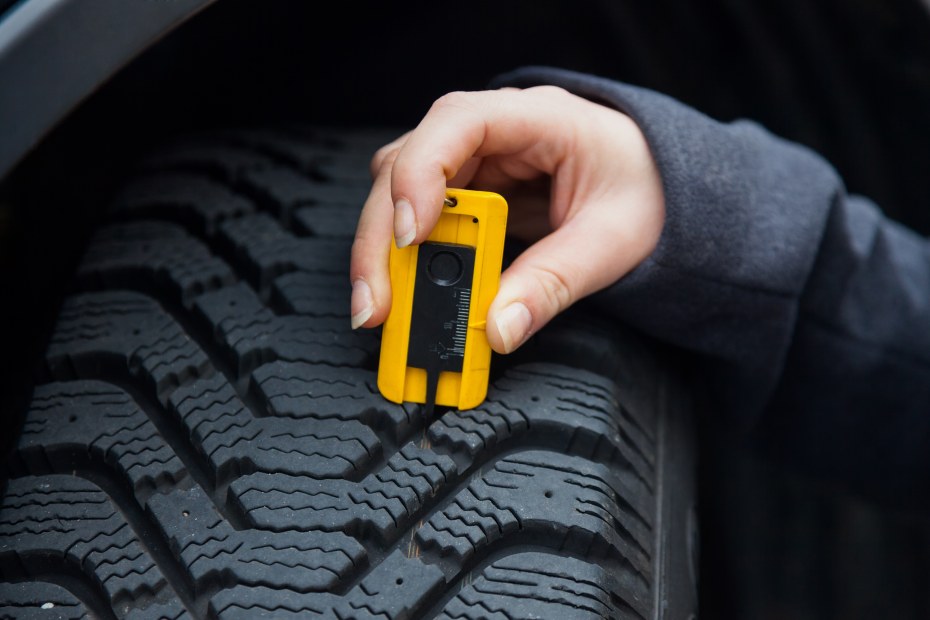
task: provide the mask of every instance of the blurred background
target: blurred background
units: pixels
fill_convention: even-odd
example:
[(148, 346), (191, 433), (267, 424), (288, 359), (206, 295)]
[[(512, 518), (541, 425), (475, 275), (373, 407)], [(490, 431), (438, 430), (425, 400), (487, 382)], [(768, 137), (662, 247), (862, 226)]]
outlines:
[[(850, 191), (871, 196), (890, 216), (926, 235), (930, 230), (930, 6), (923, 0), (707, 0), (576, 0), (371, 3), (220, 0), (142, 54), (69, 116), (0, 186), (0, 266), (3, 278), (1, 336), (4, 348), (0, 402), (8, 420), (28, 396), (30, 360), (38, 359), (76, 260), (110, 193), (134, 159), (172, 135), (235, 126), (300, 123), (409, 128), (420, 119), (434, 99), (447, 91), (481, 89), (495, 74), (526, 64), (557, 66), (601, 75), (662, 91), (720, 120), (753, 118), (775, 133), (816, 149), (837, 167)], [(788, 462), (769, 463), (715, 411), (700, 412), (701, 590), (703, 618), (930, 618), (930, 514), (875, 504), (847, 493), (834, 481), (814, 479)]]

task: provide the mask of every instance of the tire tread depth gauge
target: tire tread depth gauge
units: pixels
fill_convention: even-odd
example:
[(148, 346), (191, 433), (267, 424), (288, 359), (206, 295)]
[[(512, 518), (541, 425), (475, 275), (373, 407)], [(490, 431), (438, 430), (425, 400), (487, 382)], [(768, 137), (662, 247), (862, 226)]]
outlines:
[(435, 405), (468, 409), (478, 406), (486, 398), (492, 352), (486, 336), (487, 311), (499, 287), (507, 216), (507, 203), (500, 194), (471, 190), (449, 189), (438, 223), (424, 244), (399, 249), (392, 243), (390, 257), (390, 270), (393, 299), (390, 313), (383, 327), (378, 374), (378, 387), (384, 397), (393, 402), (413, 402), (425, 404), (428, 416)]

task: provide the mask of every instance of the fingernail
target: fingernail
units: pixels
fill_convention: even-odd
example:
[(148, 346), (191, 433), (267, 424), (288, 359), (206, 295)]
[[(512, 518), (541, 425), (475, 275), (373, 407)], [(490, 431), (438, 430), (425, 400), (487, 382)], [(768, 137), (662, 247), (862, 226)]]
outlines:
[(395, 203), (394, 210), (394, 224), (395, 242), (398, 248), (403, 248), (409, 245), (413, 240), (416, 234), (416, 217), (412, 206), (408, 200), (402, 198)]
[(510, 353), (523, 343), (529, 333), (532, 322), (532, 317), (527, 307), (522, 302), (514, 302), (507, 306), (496, 315), (495, 322), (502, 339), (506, 353)]
[(363, 280), (359, 279), (354, 282), (352, 287), (351, 302), (351, 326), (353, 330), (358, 328), (370, 318), (374, 310), (373, 297), (369, 285)]

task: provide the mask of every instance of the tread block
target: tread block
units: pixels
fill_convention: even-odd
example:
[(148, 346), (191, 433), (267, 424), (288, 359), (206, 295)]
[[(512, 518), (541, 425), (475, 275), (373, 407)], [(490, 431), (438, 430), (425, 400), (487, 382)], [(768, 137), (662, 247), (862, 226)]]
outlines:
[(153, 560), (140, 544), (134, 533), (110, 499), (101, 489), (89, 481), (71, 476), (51, 475), (47, 476), (18, 478), (10, 481), (0, 507), (0, 578), (17, 577), (23, 565), (35, 572), (80, 572), (107, 596), (115, 609), (147, 606), (153, 602), (169, 602), (177, 598)]
[(153, 497), (148, 507), (157, 520), (173, 553), (182, 560), (195, 591), (200, 593), (240, 585), (288, 589), (300, 592), (327, 591), (339, 585), (367, 565), (366, 553), (363, 547), (353, 539), (340, 533), (313, 531), (266, 532), (236, 531), (218, 514), (202, 490), (194, 488)]
[[(315, 178), (323, 178), (335, 181), (345, 181), (360, 180), (366, 185), (370, 185), (370, 176), (368, 172), (368, 163), (375, 148), (374, 143), (361, 150), (349, 147), (329, 130), (312, 128), (299, 130), (289, 128), (276, 130), (256, 129), (227, 132), (224, 137), (232, 143), (242, 145), (270, 155), (277, 160)], [(324, 174), (330, 168), (345, 172), (347, 176)]]
[(256, 528), (282, 531), (296, 527), (342, 532), (355, 536), (365, 536), (372, 532), (382, 541), (395, 541), (411, 523), (418, 511), (442, 488), (455, 480), (455, 466), (451, 459), (410, 443), (391, 457), (382, 469), (367, 476), (362, 481), (335, 480), (319, 483), (293, 477), (254, 474), (240, 478), (230, 485), (230, 492)]
[(213, 374), (214, 370), (207, 357), (175, 320), (151, 297), (130, 291), (108, 291), (71, 296), (65, 301), (46, 354), (48, 370), (53, 379), (97, 378), (108, 372), (124, 373), (145, 378), (153, 384), (160, 400), (164, 403), (166, 396), (178, 386), (197, 377)]
[(641, 620), (649, 616), (650, 600), (631, 596), (629, 585), (624, 583), (614, 574), (598, 566), (570, 557), (541, 553), (519, 553), (499, 559), (486, 568), (447, 604), (438, 618), (442, 620), (475, 620), (481, 618), (508, 620), (515, 618), (569, 618), (581, 620)]
[(371, 459), (380, 455), (381, 445), (376, 435), (370, 428), (356, 421), (320, 420), (310, 424), (302, 420), (283, 417), (254, 417), (226, 380), (218, 375), (180, 388), (171, 396), (168, 408), (181, 420), (193, 442), (208, 461), (217, 480), (222, 481), (245, 472), (278, 472), (315, 478), (345, 477), (363, 468)]
[(271, 292), (272, 304), (286, 313), (322, 318), (329, 317), (347, 321), (350, 315), (348, 301), (351, 295), (351, 286), (347, 278), (340, 274), (293, 272), (284, 274), (273, 281)]
[(219, 222), (253, 212), (257, 209), (252, 201), (221, 183), (195, 172), (165, 172), (138, 177), (128, 182), (114, 198), (112, 209), (116, 217), (151, 218), (176, 220), (203, 234), (213, 236)]
[(324, 618), (330, 620), (354, 619), (359, 620), (406, 620), (419, 617), (417, 613), (435, 592), (444, 585), (443, 573), (436, 567), (423, 564), (418, 559), (409, 558), (395, 551), (343, 597), (327, 594), (304, 594), (284, 592), (267, 588), (253, 588), (239, 587), (222, 591), (211, 600), (210, 611), (217, 616), (229, 620), (263, 617), (286, 618)]
[[(365, 186), (366, 191), (370, 189), (372, 181), (370, 163), (376, 151), (405, 133), (406, 128), (380, 128), (369, 131), (341, 131), (334, 133), (330, 128), (317, 128), (315, 132), (320, 142), (330, 146), (332, 155), (315, 162), (313, 169), (314, 174), (336, 183)], [(301, 133), (299, 129), (294, 131)]]
[(286, 220), (290, 219), (297, 208), (313, 205), (326, 206), (341, 206), (356, 213), (360, 211), (368, 195), (368, 188), (361, 185), (349, 185), (321, 182), (290, 168), (280, 167), (249, 171), (243, 177), (243, 181), (254, 196), (274, 214)]
[(450, 504), (430, 517), (416, 533), (416, 540), (424, 549), (435, 549), (440, 555), (453, 557), (461, 564), (471, 560), (479, 551), (516, 532), (537, 537), (543, 544), (557, 548), (576, 548), (582, 553), (617, 559), (625, 564), (641, 578), (645, 588), (651, 578), (650, 562), (652, 535), (649, 525), (625, 508), (628, 503), (625, 499), (626, 489), (608, 468), (583, 459), (551, 452), (528, 451), (507, 456), (476, 478), (453, 498)]
[(166, 444), (150, 420), (127, 393), (114, 385), (96, 381), (65, 382), (37, 386), (31, 408), (27, 415), (17, 451), (18, 457), (30, 474), (48, 473), (49, 464), (53, 471), (68, 471), (81, 466), (87, 458), (98, 459), (129, 480), (140, 503), (156, 490), (174, 487), (187, 478), (187, 472), (180, 460)]
[(258, 290), (265, 291), (278, 275), (293, 271), (334, 274), (349, 280), (348, 268), (351, 249), (349, 240), (308, 237), (297, 237), (269, 215), (263, 213), (228, 221), (220, 226), (219, 237), (224, 246), (229, 248), (229, 254), (234, 255), (239, 266)]
[(601, 418), (612, 423), (632, 448), (641, 454), (644, 460), (652, 466), (654, 461), (653, 448), (655, 441), (655, 431), (654, 427), (642, 421), (621, 405), (624, 395), (616, 393), (616, 387), (607, 379), (585, 370), (575, 369), (562, 365), (536, 363), (521, 366), (518, 372), (528, 375), (524, 380), (531, 380), (541, 384), (540, 399), (544, 396), (554, 398), (558, 411), (573, 412), (573, 406), (581, 406), (585, 408), (584, 415)]
[(415, 613), (427, 598), (444, 584), (444, 576), (438, 568), (424, 564), (417, 559), (407, 557), (396, 551), (390, 555), (373, 571), (368, 575), (336, 605), (334, 610), (336, 618), (357, 618), (361, 620), (373, 620), (384, 618), (402, 620), (416, 617)]
[(277, 316), (263, 304), (246, 284), (239, 284), (202, 295), (195, 302), (195, 310), (198, 317), (212, 327), (215, 339), (223, 345), (226, 354), (234, 361), (240, 377), (261, 365), (277, 360), (361, 367), (368, 364), (377, 352), (377, 340), (373, 335), (352, 332), (348, 319), (321, 319), (299, 316)]
[(189, 307), (192, 298), (206, 291), (222, 287), (235, 281), (235, 276), (226, 264), (214, 256), (202, 242), (190, 236), (178, 225), (161, 222), (134, 222), (103, 227), (94, 237), (76, 274), (77, 287), (86, 288), (135, 288), (141, 285), (168, 291), (171, 298)]
[[(602, 380), (592, 373), (554, 364), (527, 364), (508, 369), (490, 388), (486, 401), (472, 411), (449, 411), (430, 426), (429, 435), (431, 441), (455, 454), (458, 461), (466, 468), (478, 456), (514, 442), (543, 446), (590, 458), (595, 461), (618, 464), (617, 474), (626, 480), (626, 487), (635, 491), (642, 514), (650, 514), (655, 500), (652, 496), (655, 474), (652, 459), (655, 445), (642, 435), (635, 435), (638, 443), (633, 443), (618, 401), (593, 391), (590, 386)], [(550, 376), (559, 376), (557, 384), (548, 382)]]
[[(533, 409), (527, 415), (520, 410), (501, 404), (501, 400), (511, 394), (502, 395), (492, 384), (486, 401), (476, 409), (448, 411), (430, 426), (428, 433), (430, 440), (434, 445), (443, 447), (456, 456), (462, 470), (470, 468), (489, 454), (501, 449), (506, 443), (520, 439), (529, 440), (526, 436), (530, 431), (532, 422), (536, 422)], [(563, 432), (573, 432), (571, 425), (564, 424), (557, 430)], [(536, 431), (537, 427), (533, 425), (532, 430)]]
[(402, 441), (424, 425), (417, 406), (391, 403), (383, 398), (377, 388), (377, 373), (370, 371), (302, 363), (274, 362), (260, 367), (252, 372), (252, 389), (267, 406), (269, 415), (300, 419), (340, 420), (345, 421), (356, 420), (390, 435), (396, 442)]

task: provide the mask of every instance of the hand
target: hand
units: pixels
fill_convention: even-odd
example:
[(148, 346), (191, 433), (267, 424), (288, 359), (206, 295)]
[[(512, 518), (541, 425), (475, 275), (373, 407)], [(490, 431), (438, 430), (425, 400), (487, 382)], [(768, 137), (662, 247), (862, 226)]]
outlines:
[(352, 327), (374, 327), (384, 322), (391, 307), (389, 255), (393, 232), (398, 247), (424, 242), (440, 216), (446, 186), (499, 192), (509, 201), (508, 234), (532, 244), (502, 273), (499, 291), (488, 311), (487, 338), (497, 353), (511, 353), (551, 319), (583, 297), (609, 286), (644, 260), (655, 248), (664, 225), (665, 207), (661, 181), (645, 139), (633, 120), (623, 114), (550, 85), (532, 88), (450, 93), (437, 100), (416, 128), (378, 150), (371, 162), (373, 185), (358, 222), (350, 266)]

